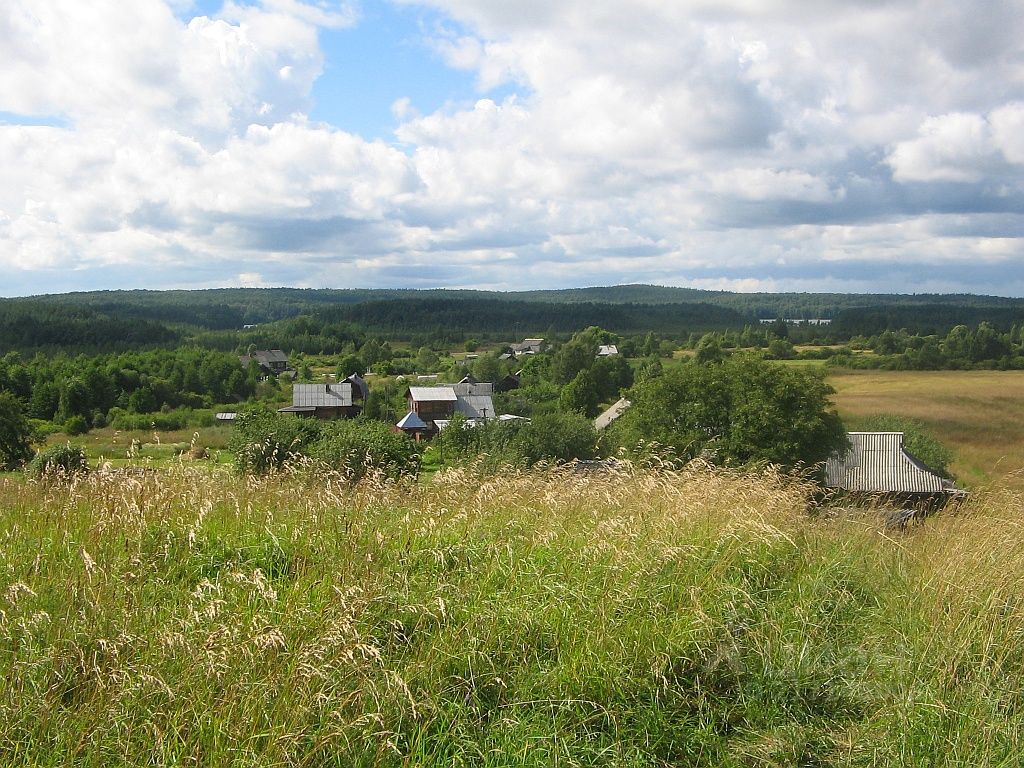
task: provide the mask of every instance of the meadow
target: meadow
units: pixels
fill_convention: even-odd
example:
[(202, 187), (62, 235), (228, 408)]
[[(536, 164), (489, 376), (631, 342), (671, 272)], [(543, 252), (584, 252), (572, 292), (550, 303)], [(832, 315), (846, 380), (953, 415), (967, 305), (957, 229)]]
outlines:
[(869, 416), (880, 414), (896, 414), (920, 420), (933, 436), (955, 451), (955, 459), (950, 468), (957, 480), (971, 488), (981, 488), (997, 484), (1024, 491), (1024, 371), (830, 371), (828, 382), (837, 390), (833, 400), (848, 429), (857, 430)]
[(633, 468), (585, 475), (550, 468), (483, 478), (468, 470), (439, 471), (429, 483), (362, 482), (298, 470), (257, 481), (182, 464), (157, 472), (95, 472), (67, 483), (0, 479), (0, 765), (107, 766), (789, 766), (1019, 765), (1024, 746), (1024, 604), (1018, 591), (1024, 572), (1024, 496), (992, 489), (907, 531), (887, 530), (876, 510), (818, 509), (811, 486), (770, 473), (744, 475), (693, 464), (682, 470)]

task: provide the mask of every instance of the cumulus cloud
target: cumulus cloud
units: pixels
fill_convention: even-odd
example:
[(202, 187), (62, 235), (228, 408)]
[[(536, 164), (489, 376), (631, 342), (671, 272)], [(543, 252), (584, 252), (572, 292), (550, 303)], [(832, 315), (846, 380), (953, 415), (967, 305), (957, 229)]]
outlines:
[(1023, 290), (1018, 274), (1024, 228), (1024, 21), (1013, 0), (987, 2), (984, 11), (952, 0), (831, 0), (810, 4), (796, 0), (558, 1), (402, 0), (442, 15), (439, 23), (424, 25), (425, 41), (448, 65), (476, 75), (476, 97), (424, 113), (413, 91), (393, 101), (398, 124), (394, 137), (362, 137), (309, 119), (315, 84), (325, 65), (322, 30), (364, 25), (357, 6), (324, 0), (231, 0), (214, 15), (187, 18), (184, 2), (13, 0), (0, 11), (0, 112), (25, 117), (0, 123), (0, 266), (12, 275), (9, 292), (59, 272), (93, 285), (116, 269), (131, 284), (452, 285), (508, 288), (645, 281), (743, 289), (924, 290), (924, 286), (1002, 292)]

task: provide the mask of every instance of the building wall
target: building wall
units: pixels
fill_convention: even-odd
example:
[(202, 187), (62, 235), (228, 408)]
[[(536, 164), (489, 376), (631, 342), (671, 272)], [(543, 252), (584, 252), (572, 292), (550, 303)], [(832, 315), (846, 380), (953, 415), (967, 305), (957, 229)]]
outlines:
[(446, 419), (451, 417), (454, 413), (455, 401), (426, 401), (420, 402), (416, 401), (410, 397), (408, 401), (410, 410), (414, 411), (422, 420), (429, 423), (436, 419)]

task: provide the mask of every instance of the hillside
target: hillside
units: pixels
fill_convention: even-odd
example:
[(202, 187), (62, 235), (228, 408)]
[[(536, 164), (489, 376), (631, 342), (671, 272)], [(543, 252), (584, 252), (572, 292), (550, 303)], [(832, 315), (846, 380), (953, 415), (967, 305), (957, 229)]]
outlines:
[[(735, 330), (772, 318), (833, 320), (830, 326), (815, 326), (809, 337), (824, 336), (829, 342), (905, 328), (911, 333), (944, 335), (957, 324), (976, 326), (984, 320), (1003, 332), (1024, 322), (1024, 300), (970, 295), (743, 294), (641, 285), (628, 285), (551, 291), (501, 292), (433, 290), (222, 289), (195, 291), (97, 291), (0, 300), (0, 348), (28, 353), (39, 351), (95, 352), (195, 343), (225, 350), (273, 343), (296, 350), (327, 351), (338, 346), (324, 326), (341, 323), (350, 326), (340, 333), (349, 340), (360, 332), (421, 345), (459, 344), (473, 337), (505, 342), (527, 336), (564, 337), (592, 325), (620, 334), (655, 334), (685, 341), (691, 334)], [(281, 325), (304, 317), (302, 335), (322, 338), (302, 341)], [(244, 328), (259, 325), (259, 331), (245, 338), (238, 335)]]
[(365, 484), (352, 488), (326, 477), (280, 476), (259, 482), (182, 468), (163, 473), (94, 475), (69, 489), (0, 477), (0, 714), (0, 763), (7, 765), (529, 766), (1016, 765), (1024, 733), (1024, 612), (1017, 589), (1024, 574), (1024, 500), (1018, 495), (979, 497), (906, 532), (886, 531), (874, 512), (808, 516), (809, 488), (771, 475), (745, 476), (695, 467), (680, 473), (620, 472), (598, 476), (546, 471), (488, 478), (448, 471), (426, 485)]

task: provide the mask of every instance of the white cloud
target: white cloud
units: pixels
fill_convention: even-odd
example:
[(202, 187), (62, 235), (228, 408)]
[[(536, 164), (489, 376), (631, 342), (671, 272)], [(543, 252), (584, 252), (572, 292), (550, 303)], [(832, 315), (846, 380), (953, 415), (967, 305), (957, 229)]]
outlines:
[[(643, 281), (730, 286), (820, 286), (906, 290), (956, 279), (928, 273), (983, 262), (994, 270), (1016, 268), (1024, 229), (1024, 19), (1012, 2), (991, 2), (984, 13), (952, 0), (659, 2), (433, 0), (446, 17), (429, 41), (449, 65), (475, 73), (482, 95), (423, 115), (414, 108), (415, 92), (393, 102), (397, 144), (372, 141), (308, 119), (312, 89), (325, 64), (320, 31), (363, 23), (354, 4), (291, 1), (229, 2), (215, 16), (182, 20), (183, 3), (49, 0), (13, 0), (0, 11), (0, 112), (51, 118), (48, 125), (0, 125), (0, 267), (15, 271), (90, 270), (105, 266), (202, 268), (205, 284), (418, 284), (516, 287)], [(514, 95), (485, 93), (502, 84)]]

